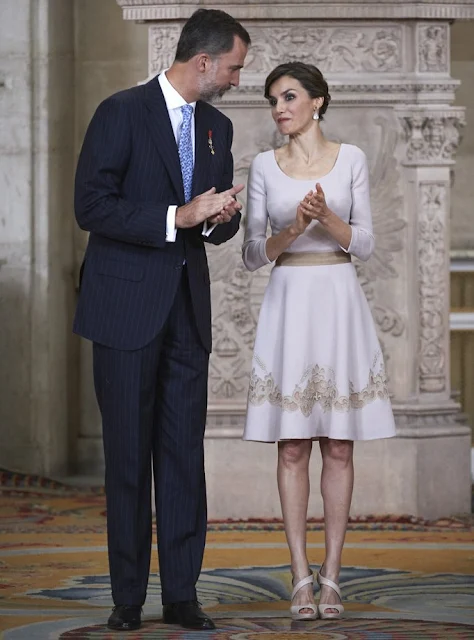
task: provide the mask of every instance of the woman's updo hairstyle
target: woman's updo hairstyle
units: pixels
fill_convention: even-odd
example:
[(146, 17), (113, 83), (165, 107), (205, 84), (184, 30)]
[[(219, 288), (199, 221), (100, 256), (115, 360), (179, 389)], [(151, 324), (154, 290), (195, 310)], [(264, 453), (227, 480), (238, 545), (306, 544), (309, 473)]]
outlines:
[(296, 62), (283, 63), (272, 70), (266, 79), (264, 94), (265, 98), (269, 100), (271, 86), (282, 77), (287, 76), (294, 78), (302, 85), (312, 99), (322, 97), (324, 101), (319, 111), (319, 119), (322, 120), (331, 99), (328, 88), (328, 85), (321, 72), (317, 67), (313, 65), (295, 61)]

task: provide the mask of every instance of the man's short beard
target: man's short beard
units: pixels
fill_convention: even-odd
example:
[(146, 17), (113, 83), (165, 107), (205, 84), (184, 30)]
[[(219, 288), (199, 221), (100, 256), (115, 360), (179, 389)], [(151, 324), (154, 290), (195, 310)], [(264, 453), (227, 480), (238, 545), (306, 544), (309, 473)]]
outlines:
[(215, 100), (222, 97), (231, 87), (225, 87), (223, 88), (213, 85), (205, 88), (200, 91), (200, 100), (211, 103)]
[(220, 97), (220, 92), (218, 87), (211, 85), (213, 86), (208, 86), (200, 90), (200, 100), (210, 103), (214, 101), (216, 98)]
[(217, 65), (217, 61), (216, 61), (209, 78), (205, 82), (204, 80), (199, 88), (200, 100), (207, 102), (212, 102), (216, 99), (222, 97), (226, 91), (228, 91), (231, 87), (231, 85), (223, 88), (216, 85)]

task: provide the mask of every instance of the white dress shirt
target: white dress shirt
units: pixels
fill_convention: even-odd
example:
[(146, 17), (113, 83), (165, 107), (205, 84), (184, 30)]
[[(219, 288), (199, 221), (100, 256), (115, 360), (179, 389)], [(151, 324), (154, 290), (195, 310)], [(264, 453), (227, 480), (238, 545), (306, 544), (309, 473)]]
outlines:
[[(165, 69), (158, 77), (168, 111), (174, 135), (177, 145), (179, 145), (179, 140), (181, 133), (183, 119), (181, 107), (188, 104), (178, 92), (171, 84), (166, 75)], [(177, 229), (175, 224), (177, 205), (170, 205), (167, 212), (166, 229), (166, 242), (175, 242)], [(193, 152), (195, 158), (195, 120), (194, 116), (195, 112), (196, 102), (190, 103), (193, 109), (193, 116), (191, 122), (191, 133)], [(203, 235), (208, 236), (212, 232), (216, 225), (207, 228), (207, 221), (204, 222)]]

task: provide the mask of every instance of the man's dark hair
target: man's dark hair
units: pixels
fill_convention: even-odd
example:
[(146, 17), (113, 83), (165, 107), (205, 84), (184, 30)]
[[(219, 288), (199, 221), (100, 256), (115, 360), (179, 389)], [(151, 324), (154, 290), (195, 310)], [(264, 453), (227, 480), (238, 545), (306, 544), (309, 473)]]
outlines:
[(199, 53), (207, 53), (212, 59), (233, 49), (235, 36), (239, 37), (248, 47), (251, 41), (247, 30), (235, 19), (224, 11), (211, 9), (197, 9), (186, 22), (182, 30), (177, 47), (175, 61), (180, 62), (186, 62)]
[(290, 62), (279, 65), (271, 71), (266, 79), (264, 93), (265, 98), (269, 100), (271, 87), (274, 83), (282, 77), (287, 76), (291, 77), (299, 81), (311, 98), (323, 97), (324, 101), (319, 111), (320, 120), (322, 120), (331, 99), (328, 88), (328, 85), (321, 71), (315, 65), (299, 62)]

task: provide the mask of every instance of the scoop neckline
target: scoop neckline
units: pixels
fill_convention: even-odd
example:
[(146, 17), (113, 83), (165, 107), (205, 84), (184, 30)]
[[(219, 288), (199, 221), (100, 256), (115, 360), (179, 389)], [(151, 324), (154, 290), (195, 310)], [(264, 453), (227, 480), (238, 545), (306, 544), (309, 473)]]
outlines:
[(335, 170), (338, 163), (341, 155), (342, 147), (345, 146), (345, 143), (340, 143), (339, 150), (333, 165), (329, 171), (325, 174), (321, 176), (314, 178), (305, 179), (295, 178), (289, 175), (283, 171), (278, 162), (276, 156), (275, 150), (272, 151), (272, 156), (274, 163), (281, 174), (287, 178), (299, 182), (310, 182), (314, 183), (327, 177)]

